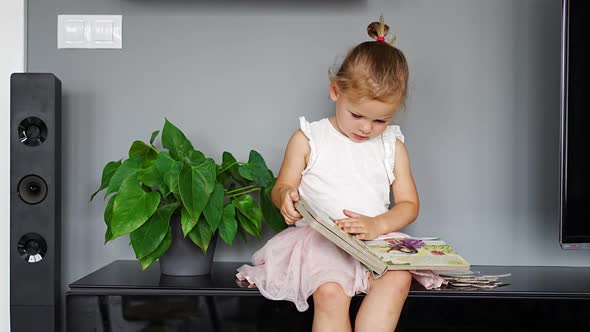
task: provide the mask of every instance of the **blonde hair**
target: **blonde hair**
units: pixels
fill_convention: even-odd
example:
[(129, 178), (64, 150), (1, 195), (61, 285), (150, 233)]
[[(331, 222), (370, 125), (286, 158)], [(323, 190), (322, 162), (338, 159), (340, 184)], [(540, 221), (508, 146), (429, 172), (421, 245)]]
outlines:
[(342, 63), (337, 70), (330, 70), (330, 79), (341, 91), (354, 100), (371, 99), (400, 106), (404, 105), (407, 93), (407, 84), (409, 73), (407, 61), (402, 51), (392, 45), (396, 38), (394, 35), (388, 42), (384, 40), (389, 31), (389, 26), (385, 24), (381, 15), (380, 21), (370, 23), (367, 28), (368, 35), (374, 40), (361, 43), (348, 52)]

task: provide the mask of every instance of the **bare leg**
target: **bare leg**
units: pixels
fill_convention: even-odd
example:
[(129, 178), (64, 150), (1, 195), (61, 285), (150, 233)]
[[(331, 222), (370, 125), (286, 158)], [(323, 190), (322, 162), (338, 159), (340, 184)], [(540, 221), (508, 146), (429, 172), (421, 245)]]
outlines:
[(351, 324), (349, 314), (349, 309), (351, 298), (345, 294), (341, 286), (337, 283), (330, 282), (321, 285), (313, 294), (314, 306), (314, 315), (312, 329), (313, 332), (344, 332), (351, 331)]
[(393, 332), (396, 327), (405, 301), (408, 295), (412, 279), (411, 274), (407, 271), (388, 271), (378, 279), (374, 279), (371, 275), (369, 292), (365, 297), (357, 314), (355, 324), (355, 332), (363, 332), (367, 331), (376, 332)]

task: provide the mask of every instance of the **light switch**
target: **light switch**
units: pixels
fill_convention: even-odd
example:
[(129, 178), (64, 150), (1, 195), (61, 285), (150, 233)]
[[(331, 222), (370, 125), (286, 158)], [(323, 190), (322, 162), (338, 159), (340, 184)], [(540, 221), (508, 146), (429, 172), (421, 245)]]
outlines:
[(58, 48), (122, 48), (122, 15), (58, 15)]
[(113, 21), (97, 20), (94, 22), (91, 39), (97, 42), (112, 42), (114, 39), (113, 31), (114, 33), (113, 25)]
[(84, 28), (85, 30), (84, 22), (80, 20), (69, 20), (64, 23), (65, 34), (64, 39), (65, 43), (70, 44), (77, 44), (84, 43), (86, 39), (85, 34)]

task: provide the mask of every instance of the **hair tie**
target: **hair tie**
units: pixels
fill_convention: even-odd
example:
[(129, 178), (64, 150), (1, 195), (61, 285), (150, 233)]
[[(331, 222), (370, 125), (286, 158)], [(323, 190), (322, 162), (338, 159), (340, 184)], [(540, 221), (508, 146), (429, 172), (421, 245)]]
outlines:
[(378, 36), (377, 40), (378, 42), (382, 42), (385, 41), (385, 37), (383, 36)]

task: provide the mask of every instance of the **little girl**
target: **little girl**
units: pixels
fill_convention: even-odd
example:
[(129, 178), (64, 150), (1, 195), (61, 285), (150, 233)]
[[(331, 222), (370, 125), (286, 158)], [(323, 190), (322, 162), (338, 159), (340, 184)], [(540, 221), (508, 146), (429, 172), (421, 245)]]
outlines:
[[(409, 73), (405, 57), (401, 51), (384, 40), (390, 28), (381, 21), (368, 25), (368, 35), (375, 40), (361, 43), (350, 51), (339, 68), (331, 74), (330, 97), (335, 104), (335, 114), (328, 118), (311, 123), (300, 117), (300, 128), (290, 138), (276, 183), (272, 192), (273, 203), (279, 208), (287, 224), (298, 226), (288, 228), (275, 236), (252, 257), (253, 266), (244, 265), (238, 269), (238, 277), (256, 285), (263, 296), (275, 300), (293, 301), (300, 312), (308, 309), (307, 298), (313, 294), (314, 308), (313, 331), (350, 331), (349, 306), (352, 296), (358, 293), (367, 293), (356, 316), (355, 331), (394, 331), (410, 287), (412, 276), (409, 271), (389, 271), (375, 280), (361, 264), (310, 227), (300, 221), (301, 216), (294, 207), (300, 196), (323, 210), (335, 220), (338, 227), (366, 241), (402, 229), (416, 219), (419, 209), (419, 201), (403, 136), (398, 126), (388, 125), (396, 111), (404, 104)], [(390, 210), (390, 189), (396, 205)]]

